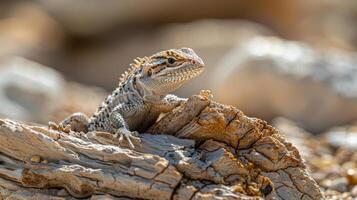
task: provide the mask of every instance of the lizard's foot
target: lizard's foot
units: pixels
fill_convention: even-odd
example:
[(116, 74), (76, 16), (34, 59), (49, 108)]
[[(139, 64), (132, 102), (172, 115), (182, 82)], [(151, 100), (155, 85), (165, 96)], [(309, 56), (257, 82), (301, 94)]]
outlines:
[(114, 137), (118, 138), (120, 144), (122, 142), (124, 138), (126, 139), (130, 147), (130, 148), (134, 149), (135, 147), (132, 142), (131, 140), (133, 139), (136, 140), (140, 141), (140, 138), (137, 136), (139, 136), (139, 132), (135, 131), (131, 131), (124, 129), (118, 129), (115, 134)]
[(69, 133), (71, 130), (75, 132), (87, 132), (87, 128), (89, 123), (89, 119), (85, 114), (81, 113), (75, 113), (65, 119), (59, 124), (58, 123), (57, 127), (52, 124), (53, 123), (49, 124), (50, 129), (51, 128), (57, 128), (57, 130), (58, 130)]

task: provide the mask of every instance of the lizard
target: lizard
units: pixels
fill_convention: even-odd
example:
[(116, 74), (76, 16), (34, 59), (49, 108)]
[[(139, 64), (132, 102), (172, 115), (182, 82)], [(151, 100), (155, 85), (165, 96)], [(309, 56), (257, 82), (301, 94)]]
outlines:
[(111, 92), (99, 106), (96, 112), (89, 117), (82, 113), (75, 113), (63, 120), (57, 127), (63, 130), (69, 129), (78, 132), (103, 131), (113, 133), (116, 138), (121, 142), (125, 138), (128, 142), (130, 147), (135, 148), (130, 139), (137, 138), (139, 131), (144, 131), (157, 120), (160, 114), (169, 112), (182, 103), (187, 99), (178, 97), (170, 93), (181, 87), (186, 82), (202, 73), (204, 69), (204, 63), (200, 57), (190, 48), (181, 48), (179, 49), (171, 49), (159, 52), (148, 57), (136, 58), (130, 66), (129, 70), (124, 73), (120, 79), (118, 87)]

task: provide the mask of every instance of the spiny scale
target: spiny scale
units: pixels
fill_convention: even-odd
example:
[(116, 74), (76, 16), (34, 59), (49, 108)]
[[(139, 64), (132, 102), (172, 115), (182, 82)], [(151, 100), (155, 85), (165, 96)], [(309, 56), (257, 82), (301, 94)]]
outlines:
[(142, 58), (138, 57), (132, 61), (134, 62), (130, 64), (130, 68), (125, 71), (121, 76), (119, 80), (119, 85), (126, 81), (129, 76), (130, 75), (144, 63), (147, 58), (147, 57)]

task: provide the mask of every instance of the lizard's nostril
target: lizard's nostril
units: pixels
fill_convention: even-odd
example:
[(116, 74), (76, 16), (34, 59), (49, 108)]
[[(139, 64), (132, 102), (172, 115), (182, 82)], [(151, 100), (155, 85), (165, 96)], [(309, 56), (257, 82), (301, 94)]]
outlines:
[(195, 65), (197, 62), (195, 60), (191, 60), (191, 63)]

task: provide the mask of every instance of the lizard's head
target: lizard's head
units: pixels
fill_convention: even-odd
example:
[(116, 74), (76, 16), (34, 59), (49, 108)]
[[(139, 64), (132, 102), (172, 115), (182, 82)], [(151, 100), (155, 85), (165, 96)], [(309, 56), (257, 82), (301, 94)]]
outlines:
[(188, 48), (183, 48), (179, 49), (172, 49), (160, 52), (148, 57), (143, 60), (142, 67), (137, 80), (144, 88), (152, 93), (162, 95), (172, 92), (178, 88), (188, 80), (192, 79), (198, 75), (203, 71), (204, 65), (202, 60), (192, 49)]

